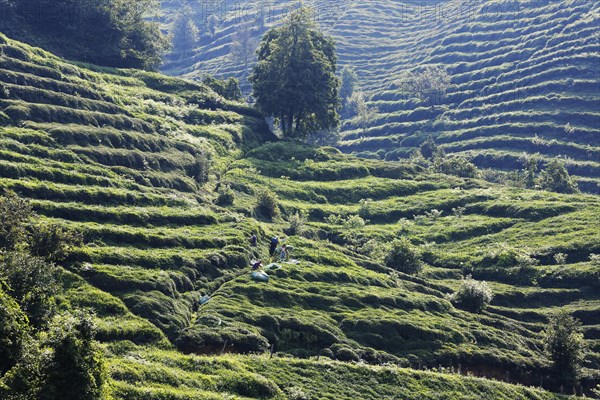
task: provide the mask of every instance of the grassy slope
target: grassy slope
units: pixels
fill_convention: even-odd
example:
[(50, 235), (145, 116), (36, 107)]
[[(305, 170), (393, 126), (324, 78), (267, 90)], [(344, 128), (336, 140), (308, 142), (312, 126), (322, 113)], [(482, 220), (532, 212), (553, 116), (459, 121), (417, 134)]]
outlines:
[[(349, 2), (314, 1), (318, 22), (336, 38), (340, 65), (356, 67), (364, 89), (372, 95), (371, 105), (380, 111), (365, 131), (356, 120), (345, 120), (343, 127), (343, 139), (339, 147), (344, 151), (395, 159), (405, 156), (430, 134), (436, 136), (447, 152), (461, 154), (473, 160), (480, 166), (501, 169), (521, 168), (523, 153), (539, 153), (545, 157), (567, 157), (569, 171), (578, 177), (581, 187), (587, 191), (598, 193), (600, 115), (597, 110), (600, 99), (600, 62), (597, 31), (600, 15), (599, 4), (586, 0), (541, 2), (537, 1), (471, 1), (468, 5), (460, 1), (428, 2), (424, 3), (379, 0), (367, 2)], [(223, 76), (232, 75), (243, 76), (243, 67), (228, 54), (238, 26), (249, 25), (257, 38), (272, 24), (279, 21), (290, 2), (278, 1), (264, 13), (267, 24), (261, 28), (255, 21), (261, 10), (255, 2), (248, 1), (241, 19), (239, 7), (229, 6), (215, 37), (204, 36), (198, 48), (183, 55), (177, 53), (166, 67), (168, 73), (192, 77), (207, 72)], [(425, 104), (407, 98), (397, 80), (404, 70), (428, 65), (437, 65), (447, 70), (452, 78), (452, 86), (442, 104), (434, 109)], [(174, 14), (175, 2), (163, 1), (165, 20)], [(567, 123), (573, 127), (573, 131), (566, 132)]]
[[(0, 65), (2, 127), (0, 131), (0, 188), (10, 188), (31, 199), (38, 213), (52, 222), (80, 229), (87, 244), (72, 255), (70, 268), (64, 271), (62, 307), (88, 307), (96, 310), (100, 338), (107, 350), (115, 398), (222, 398), (224, 392), (243, 398), (281, 398), (303, 393), (320, 398), (386, 398), (554, 398), (551, 394), (486, 380), (387, 367), (379, 368), (335, 362), (278, 358), (285, 354), (304, 356), (335, 353), (340, 359), (356, 356), (373, 363), (389, 362), (406, 366), (455, 368), (506, 379), (506, 371), (519, 371), (519, 367), (538, 369), (544, 361), (537, 336), (553, 307), (565, 305), (584, 321), (590, 352), (586, 361), (586, 377), (598, 373), (598, 299), (590, 285), (598, 281), (598, 268), (584, 261), (590, 252), (600, 252), (598, 234), (588, 223), (599, 215), (596, 196), (564, 196), (528, 191), (516, 192), (480, 182), (428, 175), (408, 165), (350, 159), (330, 149), (316, 150), (287, 144), (262, 147), (243, 159), (240, 148), (269, 138), (260, 119), (249, 108), (222, 100), (202, 86), (167, 77), (135, 71), (104, 70), (65, 62), (44, 52), (2, 37)], [(246, 264), (253, 253), (244, 238), (256, 229), (262, 240), (282, 230), (286, 223), (258, 221), (252, 217), (253, 191), (265, 185), (279, 194), (286, 215), (299, 208), (309, 215), (313, 239), (291, 237), (302, 263), (276, 272), (268, 285), (251, 283)], [(427, 246), (427, 269), (422, 277), (395, 276), (378, 264), (336, 243), (341, 227), (324, 224), (324, 215), (358, 212), (357, 199), (374, 198), (364, 235), (386, 241), (402, 229)], [(536, 271), (538, 285), (510, 285), (510, 270), (486, 268), (481, 259), (486, 245), (499, 241), (533, 248), (541, 258), (559, 251), (569, 254), (568, 265), (559, 268), (546, 261)], [(493, 282), (498, 295), (492, 308), (480, 317), (454, 309), (443, 296), (458, 284), (464, 265)], [(277, 356), (271, 361), (263, 356), (183, 356), (173, 345), (198, 353), (252, 349), (264, 340), (276, 345)], [(238, 194), (236, 202), (229, 210), (213, 206), (215, 174), (230, 182)], [(443, 218), (430, 227), (398, 220), (435, 208), (446, 210)], [(211, 154), (214, 173), (205, 185), (196, 178), (204, 154)], [(446, 215), (459, 204), (468, 209), (461, 221)], [(199, 297), (205, 293), (213, 295), (210, 302), (199, 308)]]

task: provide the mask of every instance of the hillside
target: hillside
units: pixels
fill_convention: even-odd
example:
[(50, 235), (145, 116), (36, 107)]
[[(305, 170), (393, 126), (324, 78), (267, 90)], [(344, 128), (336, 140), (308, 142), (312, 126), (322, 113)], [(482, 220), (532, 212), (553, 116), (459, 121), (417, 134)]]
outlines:
[[(466, 156), (480, 167), (508, 171), (523, 168), (525, 154), (541, 154), (540, 164), (554, 157), (565, 158), (570, 173), (576, 176), (583, 191), (598, 193), (600, 152), (598, 145), (600, 130), (600, 50), (597, 33), (600, 22), (600, 7), (596, 2), (584, 0), (539, 2), (535, 1), (440, 1), (421, 3), (380, 0), (373, 2), (344, 2), (314, 1), (315, 15), (322, 28), (336, 39), (340, 67), (350, 66), (356, 69), (362, 89), (368, 93), (370, 106), (377, 108), (378, 114), (365, 123), (355, 117), (344, 120), (340, 149), (346, 152), (392, 160), (404, 158), (429, 136), (433, 135), (446, 152)], [(261, 8), (260, 3), (249, 1), (236, 5), (226, 2), (217, 12), (201, 8), (196, 16), (199, 26), (211, 13), (221, 17), (215, 35), (203, 34), (197, 49), (171, 55), (164, 69), (169, 74), (193, 77), (206, 73), (244, 77), (244, 67), (232, 54), (232, 45), (240, 31), (246, 30), (258, 39), (273, 24), (279, 22), (292, 2), (280, 1)], [(420, 71), (427, 66), (440, 66), (450, 75), (451, 84), (444, 98), (435, 107), (410, 95), (402, 82), (404, 71)], [(163, 0), (166, 24), (180, 3)]]
[[(185, 80), (134, 70), (116, 70), (69, 62), (0, 35), (0, 186), (29, 199), (43, 220), (82, 232), (85, 244), (72, 253), (62, 274), (63, 293), (58, 302), (62, 309), (80, 307), (95, 310), (98, 338), (107, 354), (112, 397), (122, 399), (290, 398), (521, 399), (559, 399), (559, 395), (502, 381), (559, 390), (547, 378), (550, 364), (542, 350), (540, 335), (551, 313), (562, 307), (581, 320), (587, 346), (582, 382), (586, 394), (600, 380), (600, 266), (589, 257), (600, 252), (600, 233), (592, 222), (600, 217), (600, 198), (590, 195), (563, 195), (539, 191), (518, 190), (481, 181), (436, 174), (413, 163), (358, 159), (331, 148), (314, 148), (290, 142), (262, 143), (274, 140), (260, 115), (247, 106), (222, 99), (205, 86)], [(284, 264), (265, 284), (250, 280), (250, 259), (267, 256), (268, 239), (287, 230), (297, 210), (307, 216), (303, 231), (288, 238), (299, 264)], [(390, 270), (369, 250), (368, 241), (380, 245), (403, 235), (422, 248), (426, 268), (414, 277)], [(482, 315), (456, 309), (448, 298), (467, 274), (490, 283), (496, 297)], [(266, 187), (276, 193), (281, 215), (271, 220), (255, 212), (257, 194)], [(218, 184), (231, 186), (236, 200), (227, 207), (215, 206)], [(536, 259), (539, 265), (518, 266), (517, 255)], [(366, 224), (349, 227), (347, 217), (362, 216)], [(246, 238), (257, 231), (260, 247), (253, 249)], [(556, 253), (565, 253), (566, 261), (555, 264)]]

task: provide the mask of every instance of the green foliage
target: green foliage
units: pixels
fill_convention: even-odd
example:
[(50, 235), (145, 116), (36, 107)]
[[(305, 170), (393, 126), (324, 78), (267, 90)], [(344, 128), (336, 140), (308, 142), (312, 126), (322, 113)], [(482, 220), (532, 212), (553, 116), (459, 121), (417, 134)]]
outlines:
[(228, 206), (233, 204), (235, 199), (235, 193), (232, 189), (230, 185), (221, 183), (217, 191), (218, 197), (217, 195), (216, 204), (222, 206)]
[(458, 290), (450, 296), (451, 301), (461, 308), (474, 313), (481, 313), (493, 299), (493, 293), (488, 284), (484, 281), (476, 281), (469, 276), (463, 279)]
[(32, 208), (30, 204), (27, 200), (18, 197), (14, 192), (8, 191), (4, 196), (0, 196), (0, 249), (9, 250), (14, 250), (18, 244), (24, 241), (27, 233), (26, 224), (32, 216)]
[(56, 268), (51, 264), (40, 258), (21, 252), (13, 252), (2, 255), (4, 256), (0, 260), (0, 279), (7, 283), (6, 292), (14, 298), (18, 303), (23, 311), (28, 315), (31, 322), (35, 327), (40, 327), (45, 323), (54, 310), (54, 306), (52, 298), (58, 289), (55, 272)]
[(559, 265), (563, 265), (566, 263), (567, 259), (567, 254), (563, 253), (558, 253), (553, 256), (554, 261)]
[(203, 78), (202, 82), (213, 90), (218, 94), (229, 100), (236, 101), (242, 101), (242, 95), (238, 79), (233, 77), (231, 77), (226, 80), (221, 80), (209, 75), (208, 75)]
[(306, 224), (307, 220), (305, 216), (300, 212), (296, 212), (289, 217), (288, 220), (289, 225), (286, 231), (287, 235), (295, 235), (302, 236), (306, 231)]
[(585, 346), (581, 329), (581, 321), (574, 319), (568, 312), (563, 310), (550, 316), (548, 324), (543, 333), (543, 338), (544, 348), (548, 357), (552, 360), (555, 374), (561, 384), (575, 384), (580, 373), (581, 364), (583, 359)]
[(354, 69), (350, 67), (345, 66), (341, 71), (341, 80), (339, 94), (342, 103), (345, 107), (347, 101), (351, 98), (358, 85), (358, 77)]
[(261, 189), (256, 192), (256, 202), (255, 211), (258, 216), (264, 217), (268, 219), (271, 219), (279, 215), (279, 210), (278, 201), (276, 195), (271, 191), (267, 189)]
[(558, 160), (553, 160), (549, 162), (541, 173), (538, 179), (538, 184), (542, 189), (562, 193), (575, 193), (579, 192), (577, 184), (570, 176), (563, 163)]
[[(109, 351), (109, 383), (114, 398), (207, 399), (229, 396), (282, 398), (286, 388), (296, 387), (309, 398), (458, 398), (555, 399), (551, 393), (465, 376), (469, 374), (512, 380), (536, 385), (547, 369), (539, 338), (547, 314), (562, 305), (582, 320), (589, 349), (581, 379), (587, 383), (597, 371), (597, 295), (598, 269), (587, 257), (600, 251), (597, 228), (598, 202), (595, 197), (524, 190), (434, 172), (424, 157), (416, 164), (354, 158), (331, 148), (316, 148), (288, 141), (275, 142), (246, 152), (237, 143), (260, 127), (257, 113), (223, 99), (201, 84), (137, 71), (114, 71), (72, 65), (1, 37), (6, 41), (3, 69), (11, 105), (24, 105), (23, 127), (7, 119), (0, 133), (0, 185), (28, 197), (44, 223), (82, 232), (87, 244), (70, 252), (68, 273), (59, 266), (54, 269), (60, 288), (54, 301), (59, 309), (94, 308), (99, 338)], [(258, 190), (271, 190), (287, 220), (297, 212), (305, 217), (311, 235), (289, 237), (299, 264), (286, 264), (271, 272), (268, 284), (253, 282), (249, 276), (248, 259), (264, 255), (267, 238), (289, 228), (286, 219), (252, 218)], [(453, 308), (445, 295), (457, 290), (466, 271), (489, 283), (495, 294), (494, 306), (479, 316)], [(209, 205), (211, 184), (200, 188), (193, 176), (195, 156), (207, 151), (217, 173), (236, 191), (235, 205), (226, 209)], [(383, 266), (384, 246), (400, 236), (419, 246), (425, 265), (418, 277), (395, 272)], [(447, 371), (461, 363), (463, 376), (350, 363), (297, 359), (322, 354), (331, 357), (345, 352), (349, 360), (360, 359), (368, 364), (391, 363)], [(390, 142), (401, 148), (420, 145), (426, 135), (407, 136), (412, 129), (430, 130), (390, 118), (389, 132), (403, 132)], [(27, 91), (22, 83), (45, 89), (39, 113)], [(24, 340), (21, 355), (37, 366), (35, 340)], [(386, 112), (394, 105), (376, 90), (368, 103)], [(458, 116), (451, 114), (444, 123), (480, 122), (481, 115)], [(10, 59), (22, 49), (36, 58), (28, 66)], [(227, 19), (214, 40), (223, 44), (233, 32)], [(434, 135), (444, 149), (457, 145), (452, 136)], [(260, 237), (258, 248), (250, 248), (247, 237), (253, 231)], [(552, 255), (566, 253), (568, 265), (555, 265)], [(30, 116), (51, 118), (58, 122), (33, 123)], [(422, 107), (416, 112), (430, 116), (441, 110)], [(7, 378), (0, 386), (10, 385), (17, 394), (17, 380)], [(261, 353), (250, 358), (221, 353)], [(275, 343), (273, 360), (263, 353)], [(20, 376), (39, 376), (40, 367)], [(413, 215), (421, 216), (423, 225), (412, 220)], [(476, 161), (477, 155), (468, 153), (465, 158)], [(63, 117), (77, 123), (64, 125)], [(211, 355), (186, 356), (180, 352)], [(503, 251), (494, 244), (507, 243)]]
[(444, 101), (447, 92), (450, 85), (450, 76), (443, 68), (436, 66), (428, 66), (420, 70), (405, 72), (401, 77), (398, 84), (403, 92), (410, 96), (416, 97), (423, 101), (425, 101), (429, 104), (438, 104)]
[(277, 118), (286, 137), (303, 137), (312, 132), (335, 128), (339, 123), (339, 98), (338, 93), (339, 81), (335, 74), (336, 70), (336, 59), (334, 41), (318, 30), (311, 18), (309, 9), (302, 7), (291, 13), (283, 26), (273, 28), (263, 37), (258, 50), (258, 62), (250, 79), (252, 83), (257, 106), (264, 114)]
[(190, 176), (199, 184), (203, 184), (208, 182), (211, 169), (211, 161), (208, 156), (204, 151), (203, 153), (197, 154), (193, 163), (187, 166), (187, 171)]
[(40, 399), (54, 399), (63, 398), (89, 400), (94, 400), (102, 397), (103, 390), (102, 386), (106, 378), (102, 353), (94, 342), (95, 327), (90, 314), (80, 313), (74, 315), (67, 313), (56, 316), (51, 322), (48, 331), (41, 335), (41, 348), (50, 349), (49, 353), (44, 358), (41, 363), (42, 389), (39, 395)]
[(28, 0), (8, 0), (9, 17), (18, 25), (10, 29), (19, 38), (33, 38), (37, 45), (50, 43), (50, 48), (69, 58), (111, 67), (145, 68), (152, 69), (157, 68), (168, 45), (167, 40), (161, 33), (157, 23), (146, 20), (146, 16), (150, 14), (156, 9), (157, 3), (153, 0), (141, 0), (134, 2), (114, 0), (87, 0), (72, 2), (65, 0), (40, 0), (35, 3), (36, 11), (41, 14), (36, 17), (30, 16), (31, 8)]
[[(0, 377), (16, 364), (20, 357), (22, 346), (29, 329), (28, 321), (27, 317), (20, 308), (17, 302), (5, 292), (3, 283), (0, 280)], [(2, 382), (0, 379), (0, 386)]]
[[(104, 356), (93, 340), (95, 328), (90, 315), (80, 312), (76, 314), (66, 313), (54, 316), (46, 330), (38, 332), (36, 336), (29, 339), (24, 345), (18, 362), (3, 378), (7, 393), (5, 398), (9, 400), (17, 400), (31, 398), (49, 400), (67, 398), (74, 399), (97, 400), (104, 398), (104, 390), (103, 385), (106, 380), (106, 374), (104, 366)], [(0, 394), (2, 389), (0, 384)]]
[(425, 159), (429, 160), (433, 160), (434, 156), (437, 152), (438, 148), (433, 138), (434, 137), (429, 136), (427, 140), (421, 144), (419, 150), (421, 154)]
[(477, 167), (474, 164), (463, 157), (457, 156), (445, 158), (440, 158), (436, 159), (435, 165), (435, 169), (439, 172), (464, 178), (476, 178), (479, 174)]
[(390, 250), (385, 258), (385, 262), (388, 267), (407, 274), (417, 274), (423, 270), (423, 263), (421, 259), (421, 253), (419, 249), (413, 245), (408, 238), (403, 237), (393, 241), (390, 246)]
[(76, 232), (64, 228), (55, 224), (50, 224), (44, 223), (36, 225), (31, 229), (29, 251), (33, 256), (42, 258), (49, 262), (56, 262), (63, 261), (68, 255), (74, 247), (82, 244), (82, 236)]
[(356, 118), (358, 124), (362, 129), (364, 134), (368, 126), (374, 119), (378, 111), (379, 110), (375, 107), (368, 106), (367, 97), (364, 92), (360, 91), (355, 91), (347, 101), (347, 107)]
[(231, 46), (231, 54), (234, 60), (240, 63), (244, 66), (244, 74), (247, 73), (251, 62), (255, 60), (256, 50), (258, 43), (257, 39), (253, 36), (253, 32), (247, 24), (239, 27), (235, 35), (235, 39)]
[(173, 46), (174, 50), (182, 51), (184, 54), (193, 50), (199, 39), (199, 30), (193, 20), (193, 10), (187, 5), (180, 9), (174, 21), (171, 33)]

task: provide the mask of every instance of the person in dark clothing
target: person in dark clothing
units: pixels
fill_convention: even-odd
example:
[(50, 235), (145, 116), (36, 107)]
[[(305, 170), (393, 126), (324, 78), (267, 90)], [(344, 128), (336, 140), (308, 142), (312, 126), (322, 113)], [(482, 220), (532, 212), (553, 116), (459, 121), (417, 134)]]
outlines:
[(250, 243), (252, 247), (256, 247), (257, 245), (257, 237), (255, 233), (252, 233), (252, 234), (249, 239)]
[(272, 257), (275, 253), (275, 251), (277, 247), (279, 244), (279, 238), (276, 236), (271, 239), (269, 250), (269, 255)]

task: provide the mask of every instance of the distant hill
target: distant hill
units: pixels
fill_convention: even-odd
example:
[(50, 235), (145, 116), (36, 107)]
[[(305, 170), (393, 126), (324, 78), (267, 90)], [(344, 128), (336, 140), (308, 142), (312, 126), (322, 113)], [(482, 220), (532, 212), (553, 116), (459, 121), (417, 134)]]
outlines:
[[(275, 141), (260, 115), (243, 104), (227, 101), (199, 83), (142, 71), (109, 69), (65, 61), (44, 51), (0, 35), (0, 189), (11, 189), (29, 200), (42, 220), (81, 232), (84, 244), (73, 251), (61, 273), (61, 293), (56, 303), (64, 310), (78, 307), (94, 310), (99, 340), (108, 357), (111, 395), (116, 399), (329, 398), (471, 399), (475, 398), (560, 399), (560, 395), (512, 384), (518, 383), (560, 390), (550, 377), (550, 362), (542, 351), (541, 335), (551, 314), (562, 307), (581, 320), (587, 350), (581, 379), (586, 393), (597, 384), (600, 367), (599, 266), (594, 254), (600, 254), (600, 239), (596, 224), (600, 210), (599, 197), (585, 194), (568, 195), (511, 188), (482, 181), (429, 172), (415, 163), (358, 159), (331, 148), (315, 148), (296, 143)], [(416, 277), (386, 267), (375, 250), (403, 235), (420, 248), (426, 268)], [(298, 262), (272, 272), (268, 284), (252, 281), (249, 260), (266, 257), (269, 238), (286, 233)], [(448, 297), (468, 274), (488, 282), (495, 295), (490, 307), (479, 315), (453, 306)], [(264, 189), (273, 192), (281, 214), (270, 220), (254, 210)], [(252, 232), (258, 233), (259, 246), (253, 249), (247, 239)], [(219, 195), (231, 191), (233, 204), (220, 203)], [(302, 220), (291, 230), (292, 220)]]
[[(406, 157), (430, 135), (449, 153), (464, 155), (481, 167), (499, 170), (512, 170), (524, 167), (523, 155), (539, 153), (543, 162), (556, 157), (564, 158), (570, 173), (576, 176), (583, 191), (600, 192), (600, 46), (599, 41), (600, 5), (590, 0), (552, 1), (452, 1), (406, 2), (377, 0), (366, 2), (313, 1), (321, 27), (336, 38), (340, 66), (353, 66), (359, 74), (361, 86), (378, 112), (365, 128), (356, 118), (347, 118), (342, 126), (343, 135), (339, 149), (364, 156), (396, 159)], [(170, 74), (194, 77), (207, 73), (219, 76), (245, 76), (244, 67), (230, 52), (240, 30), (247, 30), (257, 39), (273, 24), (278, 23), (295, 2), (281, 1), (262, 7), (260, 2), (226, 2), (217, 10), (195, 8), (196, 20), (201, 27), (208, 16), (214, 14), (220, 16), (215, 34), (204, 33), (196, 49), (170, 55), (163, 70)], [(438, 66), (448, 72), (452, 81), (446, 95), (435, 107), (409, 96), (401, 82), (404, 71), (418, 71), (427, 66)], [(164, 23), (168, 23), (181, 3), (165, 0), (163, 4)]]

